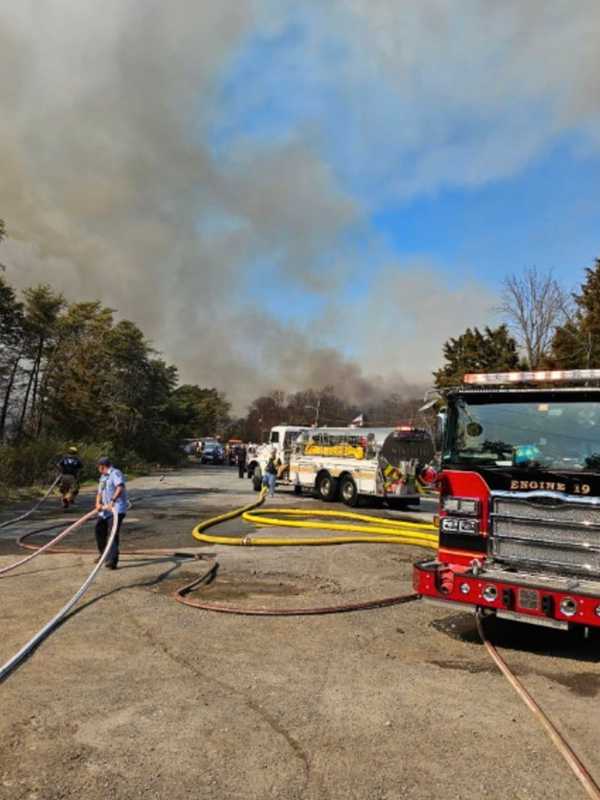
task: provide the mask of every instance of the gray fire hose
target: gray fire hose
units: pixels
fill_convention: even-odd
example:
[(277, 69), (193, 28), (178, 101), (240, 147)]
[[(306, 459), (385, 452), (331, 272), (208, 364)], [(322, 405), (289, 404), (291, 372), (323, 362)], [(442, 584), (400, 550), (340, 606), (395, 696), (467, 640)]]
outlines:
[[(113, 513), (113, 521), (110, 535), (105, 548), (100, 558), (82, 585), (73, 596), (47, 624), (42, 627), (16, 654), (0, 667), (0, 683), (4, 681), (17, 665), (31, 654), (34, 650), (67, 615), (83, 596), (94, 581), (105, 561), (116, 536), (118, 527), (118, 514)], [(78, 521), (82, 524), (92, 518), (97, 512), (93, 510), (85, 515)]]

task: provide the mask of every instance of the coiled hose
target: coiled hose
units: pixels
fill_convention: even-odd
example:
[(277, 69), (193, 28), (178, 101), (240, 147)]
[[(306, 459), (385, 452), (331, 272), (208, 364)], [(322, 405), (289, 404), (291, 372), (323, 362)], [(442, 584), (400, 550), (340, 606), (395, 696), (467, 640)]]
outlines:
[[(319, 510), (307, 510), (280, 508), (254, 513), (264, 502), (266, 494), (264, 490), (257, 501), (243, 508), (200, 522), (191, 533), (196, 540), (206, 543), (240, 546), (320, 546), (355, 543), (388, 543), (437, 548), (437, 537), (431, 524), (418, 522), (414, 520), (389, 520), (351, 512)], [(412, 593), (352, 603), (329, 606), (284, 608), (248, 607), (239, 607), (196, 600), (187, 597), (191, 592), (213, 581), (218, 571), (218, 563), (214, 561), (205, 573), (176, 591), (173, 596), (179, 602), (192, 607), (215, 612), (255, 616), (281, 616), (329, 614), (377, 608), (404, 603), (416, 599), (417, 595)], [(347, 532), (351, 535), (308, 537), (263, 537), (250, 535), (234, 537), (212, 535), (206, 532), (209, 528), (239, 516), (253, 524), (313, 529), (323, 529), (323, 523), (305, 519), (309, 517), (322, 517), (355, 521), (362, 524), (352, 525), (345, 522), (327, 523), (327, 529)]]
[[(265, 495), (264, 491), (256, 502), (238, 510), (199, 523), (191, 533), (194, 538), (205, 543), (229, 545), (276, 546), (320, 546), (355, 543), (388, 543), (413, 545), (436, 549), (438, 542), (437, 529), (430, 523), (424, 523), (413, 519), (389, 519), (338, 510), (276, 508), (264, 510), (259, 514), (253, 512), (264, 503)], [(310, 520), (316, 517), (327, 519), (327, 530), (346, 532), (345, 536), (297, 537), (221, 536), (205, 533), (209, 528), (241, 515), (243, 520), (258, 525), (322, 530), (324, 526), (321, 522)], [(355, 524), (329, 522), (331, 518), (363, 523)]]

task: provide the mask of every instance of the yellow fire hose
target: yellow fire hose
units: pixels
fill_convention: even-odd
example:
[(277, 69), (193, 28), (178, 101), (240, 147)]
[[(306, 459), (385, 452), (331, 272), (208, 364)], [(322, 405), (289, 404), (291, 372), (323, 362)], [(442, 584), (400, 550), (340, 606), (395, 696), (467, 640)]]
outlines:
[[(312, 546), (357, 543), (385, 543), (420, 546), (436, 549), (438, 537), (433, 525), (412, 520), (385, 519), (351, 512), (314, 509), (310, 510), (285, 508), (270, 509), (255, 513), (257, 508), (264, 503), (266, 495), (264, 489), (257, 501), (245, 507), (206, 520), (198, 524), (192, 532), (194, 538), (204, 543), (241, 546)], [(188, 584), (179, 588), (173, 595), (178, 602), (199, 609), (224, 613), (257, 616), (281, 616), (327, 614), (372, 609), (408, 602), (418, 597), (413, 593), (331, 606), (288, 608), (238, 607), (193, 599), (188, 596), (197, 589), (210, 583), (215, 579), (218, 567), (217, 561), (213, 561), (206, 572)], [(309, 537), (219, 536), (206, 533), (209, 528), (240, 516), (252, 524), (311, 529), (327, 529), (346, 532), (350, 535)], [(358, 523), (319, 521), (313, 518), (341, 519)]]
[[(242, 509), (212, 518), (197, 524), (192, 533), (194, 538), (205, 543), (238, 546), (319, 546), (358, 543), (387, 543), (419, 546), (433, 549), (437, 548), (438, 540), (437, 529), (430, 523), (422, 523), (412, 520), (388, 519), (352, 512), (334, 510), (279, 508), (263, 510), (259, 513), (253, 512), (264, 503), (265, 495), (263, 491), (258, 501)], [(302, 537), (228, 536), (211, 535), (205, 532), (209, 528), (241, 515), (243, 520), (261, 526), (266, 525), (307, 529), (327, 529), (333, 531), (343, 531), (350, 535), (336, 536)], [(346, 522), (329, 522), (330, 519), (347, 520), (363, 524), (350, 524)], [(326, 518), (326, 523), (315, 520), (315, 518)]]

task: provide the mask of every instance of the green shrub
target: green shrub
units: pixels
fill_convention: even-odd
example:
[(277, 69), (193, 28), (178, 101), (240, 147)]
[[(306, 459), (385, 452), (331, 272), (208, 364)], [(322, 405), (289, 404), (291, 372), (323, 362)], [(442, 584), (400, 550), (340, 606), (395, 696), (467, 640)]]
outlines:
[[(19, 445), (13, 444), (0, 446), (0, 500), (7, 498), (9, 489), (36, 486), (48, 486), (57, 475), (55, 464), (73, 443), (51, 438), (38, 438), (40, 439), (22, 441)], [(79, 456), (83, 463), (82, 480), (97, 479), (98, 473), (96, 465), (100, 456), (109, 456), (122, 471), (142, 474), (148, 471), (151, 465), (133, 450), (118, 450), (109, 443), (77, 443)]]

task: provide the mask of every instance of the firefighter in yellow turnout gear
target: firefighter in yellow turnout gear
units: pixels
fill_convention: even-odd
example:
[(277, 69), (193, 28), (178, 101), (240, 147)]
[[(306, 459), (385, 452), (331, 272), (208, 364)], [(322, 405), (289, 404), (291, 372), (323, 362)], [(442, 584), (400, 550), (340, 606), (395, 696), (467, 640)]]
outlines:
[(61, 495), (63, 508), (68, 509), (70, 505), (74, 503), (79, 491), (79, 478), (83, 468), (83, 464), (78, 455), (78, 451), (77, 447), (70, 447), (65, 455), (55, 464), (60, 472), (60, 478), (58, 486)]

